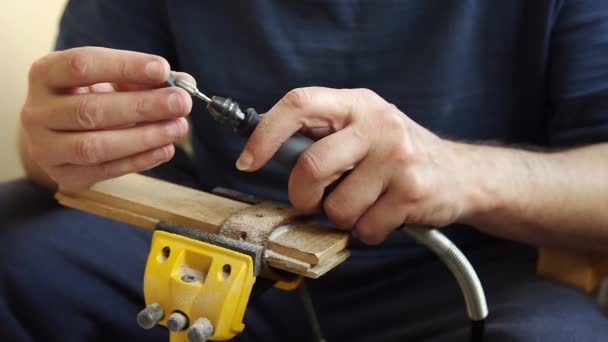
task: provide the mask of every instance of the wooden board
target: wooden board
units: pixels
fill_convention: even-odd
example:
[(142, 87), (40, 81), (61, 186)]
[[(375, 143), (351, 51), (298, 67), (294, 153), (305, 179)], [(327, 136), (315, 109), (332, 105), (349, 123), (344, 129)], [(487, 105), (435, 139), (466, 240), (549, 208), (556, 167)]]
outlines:
[[(57, 200), (64, 205), (147, 229), (153, 229), (158, 221), (166, 221), (216, 234), (224, 220), (251, 205), (185, 187), (136, 174), (132, 174), (100, 183), (87, 190), (73, 191), (62, 189), (56, 195)], [(280, 233), (271, 235), (267, 248), (283, 259), (282, 263), (275, 263), (275, 267), (306, 276), (315, 278), (345, 260), (348, 255), (343, 253), (350, 239), (350, 234), (333, 230), (312, 221), (279, 227)]]
[(582, 254), (549, 249), (541, 248), (539, 252), (539, 257), (537, 269), (538, 274), (545, 277), (555, 279), (575, 287), (580, 288), (588, 292), (594, 291), (599, 285), (602, 280), (608, 276), (608, 257), (604, 255)]
[(271, 250), (267, 250), (265, 256), (268, 263), (271, 266), (304, 276), (309, 278), (316, 279), (323, 275), (346, 260), (350, 256), (350, 252), (347, 250), (343, 250), (333, 255), (324, 262), (317, 265), (311, 265), (302, 261), (287, 257), (287, 256), (277, 253)]
[(140, 215), (199, 229), (212, 233), (216, 233), (223, 221), (232, 214), (249, 206), (249, 205), (193, 189), (166, 182), (137, 174), (131, 174), (125, 176), (98, 183), (90, 189), (76, 192), (65, 189), (61, 189), (60, 193), (64, 195), (92, 201), (119, 209), (129, 211)]
[(153, 230), (156, 226), (159, 220), (154, 219), (127, 211), (89, 200), (71, 197), (60, 193), (56, 194), (57, 199), (62, 205), (76, 209), (82, 210), (96, 215), (115, 220), (146, 229)]
[(339, 231), (333, 231), (327, 232), (326, 228), (319, 224), (302, 223), (296, 222), (279, 228), (273, 232), (268, 243), (268, 248), (276, 252), (285, 254), (310, 264), (314, 265), (322, 263), (347, 247), (349, 240), (342, 238), (344, 233)]

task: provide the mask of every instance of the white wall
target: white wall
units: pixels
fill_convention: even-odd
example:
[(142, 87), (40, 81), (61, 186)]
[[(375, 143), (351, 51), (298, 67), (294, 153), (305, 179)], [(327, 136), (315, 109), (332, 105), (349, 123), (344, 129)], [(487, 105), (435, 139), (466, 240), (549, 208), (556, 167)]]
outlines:
[(23, 172), (18, 161), (16, 142), (16, 129), (18, 122), (18, 114), (26, 95), (27, 85), (27, 74), (30, 64), (36, 59), (51, 51), (57, 32), (59, 17), (67, 0), (0, 0), (0, 73), (1, 77), (0, 86), (0, 181), (21, 176)]

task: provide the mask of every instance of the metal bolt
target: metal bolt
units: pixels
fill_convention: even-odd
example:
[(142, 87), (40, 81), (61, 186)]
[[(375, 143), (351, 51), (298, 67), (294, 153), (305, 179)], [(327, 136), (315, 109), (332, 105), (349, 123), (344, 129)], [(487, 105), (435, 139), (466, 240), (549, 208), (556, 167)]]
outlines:
[(180, 312), (173, 312), (169, 317), (167, 321), (167, 327), (170, 331), (175, 332), (181, 331), (185, 329), (188, 325), (189, 321), (187, 317), (183, 314)]
[(164, 315), (163, 308), (158, 303), (154, 303), (149, 305), (144, 309), (139, 312), (137, 316), (137, 321), (140, 327), (144, 329), (151, 329), (162, 319)]
[(198, 278), (194, 275), (190, 274), (186, 274), (182, 276), (181, 279), (183, 282), (190, 283), (197, 281)]
[(209, 320), (205, 318), (200, 318), (194, 322), (189, 329), (187, 334), (189, 342), (206, 342), (208, 338), (212, 336), (214, 330), (213, 326)]

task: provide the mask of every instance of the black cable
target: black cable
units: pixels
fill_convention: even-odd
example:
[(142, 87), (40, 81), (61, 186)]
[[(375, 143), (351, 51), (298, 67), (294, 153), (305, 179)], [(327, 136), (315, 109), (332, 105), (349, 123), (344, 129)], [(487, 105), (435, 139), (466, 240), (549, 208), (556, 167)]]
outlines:
[(307, 285), (305, 280), (303, 280), (298, 289), (299, 294), (302, 301), (311, 326), (314, 342), (326, 342), (321, 329), (320, 323), (315, 310), (310, 293), (308, 290)]
[(469, 342), (479, 342), (483, 341), (483, 338), (485, 330), (485, 319), (483, 320), (477, 320), (479, 321), (472, 320), (471, 323), (471, 327), (469, 339)]

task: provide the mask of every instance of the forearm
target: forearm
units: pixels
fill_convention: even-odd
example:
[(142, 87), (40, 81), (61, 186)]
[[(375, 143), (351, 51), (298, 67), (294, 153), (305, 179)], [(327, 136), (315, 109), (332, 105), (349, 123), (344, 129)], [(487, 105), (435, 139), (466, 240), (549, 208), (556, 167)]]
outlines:
[(543, 246), (571, 247), (576, 249), (587, 250), (608, 251), (608, 143), (604, 143), (560, 152), (534, 152), (517, 149), (456, 144), (470, 164), (472, 174), (477, 175), (479, 187), (476, 198), (479, 210), (462, 220), (490, 234)]
[(22, 165), (26, 173), (27, 177), (31, 179), (32, 181), (49, 189), (54, 191), (57, 187), (57, 185), (46, 173), (31, 157), (28, 152), (29, 150), (28, 145), (28, 141), (22, 126), (19, 125), (18, 139), (18, 143), (19, 153)]

